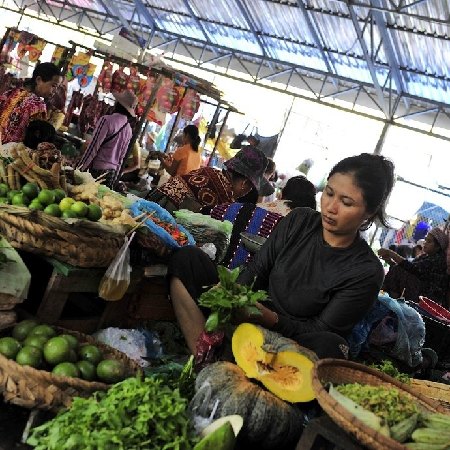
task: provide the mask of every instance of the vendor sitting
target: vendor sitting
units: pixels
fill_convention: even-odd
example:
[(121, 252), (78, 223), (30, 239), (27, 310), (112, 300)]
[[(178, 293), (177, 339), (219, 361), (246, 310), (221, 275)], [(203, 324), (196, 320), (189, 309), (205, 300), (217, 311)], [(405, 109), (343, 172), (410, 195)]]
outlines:
[[(261, 315), (241, 315), (237, 322), (253, 322), (280, 333), (315, 351), (319, 357), (347, 358), (348, 346), (345, 338), (357, 322), (363, 318), (376, 299), (383, 281), (383, 269), (378, 259), (358, 232), (369, 227), (375, 219), (385, 224), (384, 206), (393, 186), (393, 164), (380, 155), (362, 154), (341, 160), (331, 171), (321, 199), (321, 213), (308, 208), (296, 208), (279, 223), (264, 245), (247, 267), (239, 275), (238, 282), (248, 285), (254, 283), (254, 289), (266, 289), (271, 301), (257, 306)], [(217, 268), (202, 251), (194, 247), (187, 247), (176, 251), (169, 264), (170, 293), (176, 315), (190, 351), (194, 353), (205, 324), (205, 317), (196, 302), (206, 286), (210, 286), (218, 282)]]
[(401, 256), (393, 250), (382, 248), (378, 251), (379, 256), (392, 266), (387, 274), (382, 288), (393, 298), (398, 298), (402, 296), (406, 299), (417, 302), (420, 294), (442, 305), (447, 306), (448, 285), (449, 281), (447, 273), (447, 261), (446, 256), (447, 248), (449, 243), (447, 234), (439, 228), (434, 228), (427, 234), (423, 248), (423, 254), (411, 261)]
[[(51, 124), (46, 121), (42, 120), (34, 120), (29, 123), (26, 128), (24, 137), (23, 144), (30, 149), (36, 150), (39, 144), (45, 142), (49, 143), (53, 143), (56, 135), (56, 130)], [(11, 142), (0, 146), (0, 156), (5, 157), (11, 157), (11, 149), (20, 143), (15, 142)]]
[(188, 209), (198, 213), (202, 208), (211, 208), (219, 204), (232, 203), (238, 198), (249, 192), (254, 187), (258, 190), (267, 164), (267, 158), (261, 151), (253, 147), (246, 147), (226, 162), (224, 170), (220, 171), (211, 167), (204, 167), (181, 176), (175, 176), (149, 194), (147, 199), (157, 203), (170, 212), (180, 209)]

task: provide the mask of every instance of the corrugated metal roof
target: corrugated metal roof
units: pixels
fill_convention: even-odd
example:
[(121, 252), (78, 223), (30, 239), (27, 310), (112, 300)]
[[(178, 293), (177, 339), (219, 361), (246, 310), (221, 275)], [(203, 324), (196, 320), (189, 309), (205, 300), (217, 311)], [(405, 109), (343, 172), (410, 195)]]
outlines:
[[(246, 53), (244, 57), (266, 57), (272, 61), (300, 66), (303, 71), (330, 73), (339, 77), (380, 86), (390, 82), (390, 75), (395, 74), (391, 82), (399, 89), (402, 85), (406, 94), (449, 104), (448, 93), (450, 89), (450, 10), (449, 0), (296, 0), (135, 0), (143, 2), (159, 31), (218, 46), (222, 51), (228, 49)], [(133, 0), (121, 0), (127, 18), (131, 21)], [(101, 10), (106, 0), (91, 0), (91, 8)], [(68, 4), (79, 6), (80, 1), (86, 3), (90, 0), (67, 0)]]

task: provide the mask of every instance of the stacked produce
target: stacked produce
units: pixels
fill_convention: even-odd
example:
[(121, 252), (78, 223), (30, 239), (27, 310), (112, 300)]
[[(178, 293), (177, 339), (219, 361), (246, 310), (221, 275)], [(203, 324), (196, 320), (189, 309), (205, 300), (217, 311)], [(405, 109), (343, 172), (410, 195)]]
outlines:
[(11, 189), (20, 189), (21, 185), (21, 177), (27, 181), (36, 184), (42, 189), (52, 189), (61, 188), (66, 191), (66, 182), (64, 173), (61, 170), (61, 153), (55, 148), (53, 144), (43, 143), (39, 144), (36, 151), (32, 151), (23, 144), (19, 143), (10, 149), (11, 159), (8, 158), (0, 160), (0, 182), (4, 182)]
[(401, 443), (405, 443), (406, 447), (416, 450), (445, 450), (450, 448), (450, 415), (435, 414), (424, 411), (408, 396), (396, 389), (355, 383), (330, 386), (329, 394), (366, 425), (391, 438)]
[(116, 383), (124, 379), (125, 368), (122, 362), (114, 359), (104, 359), (102, 352), (96, 345), (80, 343), (76, 337), (69, 334), (59, 334), (55, 328), (46, 324), (39, 324), (33, 320), (24, 320), (14, 327), (10, 336), (0, 338), (0, 353), (7, 358), (15, 360), (17, 364), (51, 372), (56, 375), (79, 378), (89, 381), (97, 380), (106, 383)]
[(54, 189), (40, 189), (36, 183), (28, 182), (19, 189), (11, 189), (4, 183), (0, 183), (0, 204), (10, 204), (14, 206), (28, 207), (31, 210), (38, 210), (55, 217), (70, 218), (85, 218), (92, 221), (98, 221), (102, 215), (102, 210), (97, 204), (87, 204), (81, 201), (77, 201), (67, 196), (65, 191), (60, 188)]

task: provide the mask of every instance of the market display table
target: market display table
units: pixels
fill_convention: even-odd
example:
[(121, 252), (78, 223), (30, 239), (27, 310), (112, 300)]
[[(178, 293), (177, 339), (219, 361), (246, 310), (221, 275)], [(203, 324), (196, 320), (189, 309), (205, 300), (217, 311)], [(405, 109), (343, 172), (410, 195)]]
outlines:
[[(105, 272), (106, 268), (91, 269), (93, 268), (78, 268), (51, 258), (42, 258), (53, 266), (52, 273), (43, 297), (36, 314), (38, 318), (50, 324), (55, 324), (64, 325), (60, 320), (62, 313), (70, 294), (77, 293), (98, 293), (99, 284)], [(97, 328), (102, 326), (106, 322), (107, 316), (111, 316), (112, 310), (116, 310), (121, 301), (116, 302), (107, 302), (106, 308), (97, 324)], [(127, 293), (133, 293), (142, 278), (142, 270), (139, 268), (133, 268), (131, 275), (131, 282)]]

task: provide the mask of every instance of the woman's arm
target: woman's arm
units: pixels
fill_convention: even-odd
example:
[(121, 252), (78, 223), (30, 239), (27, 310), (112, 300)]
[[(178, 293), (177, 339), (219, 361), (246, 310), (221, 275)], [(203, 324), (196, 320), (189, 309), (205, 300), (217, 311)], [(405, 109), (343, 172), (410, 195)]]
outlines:
[(180, 162), (179, 160), (175, 160), (171, 155), (167, 155), (163, 153), (161, 153), (157, 156), (161, 163), (161, 165), (171, 176), (175, 176), (178, 170), (179, 164), (180, 166)]
[(401, 256), (392, 250), (384, 248), (382, 248), (378, 250), (378, 255), (385, 261), (390, 265), (397, 264), (398, 264), (404, 261), (406, 259)]

